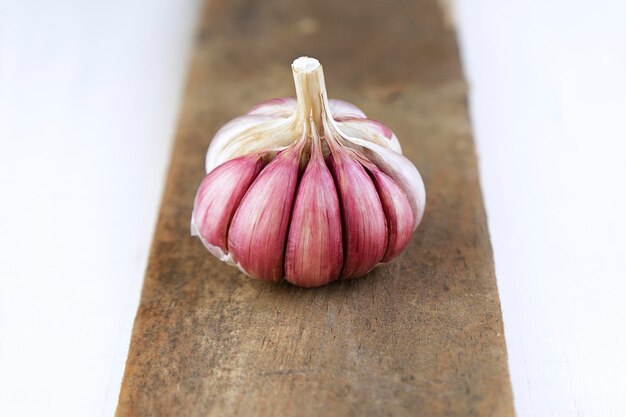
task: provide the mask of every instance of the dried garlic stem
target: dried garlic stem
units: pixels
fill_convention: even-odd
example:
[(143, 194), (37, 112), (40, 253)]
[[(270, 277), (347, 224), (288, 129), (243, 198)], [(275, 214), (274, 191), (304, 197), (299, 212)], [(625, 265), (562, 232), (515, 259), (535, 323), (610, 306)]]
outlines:
[[(323, 124), (322, 119), (325, 109), (329, 108), (322, 66), (316, 58), (300, 57), (293, 62), (292, 69), (296, 92), (297, 108), (295, 118), (297, 124), (307, 124), (311, 118), (315, 126), (318, 131), (322, 131)], [(307, 128), (304, 126), (299, 126), (303, 129)]]

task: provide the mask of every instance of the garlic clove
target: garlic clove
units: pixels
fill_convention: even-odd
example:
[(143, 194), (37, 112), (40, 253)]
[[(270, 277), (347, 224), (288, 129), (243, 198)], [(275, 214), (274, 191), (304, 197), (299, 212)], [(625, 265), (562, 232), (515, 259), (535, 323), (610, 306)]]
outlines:
[(339, 201), (335, 185), (329, 170), (324, 161), (321, 150), (320, 140), (314, 130), (312, 141), (311, 156), (299, 184), (293, 210), (285, 256), (285, 279), (293, 284), (304, 287), (317, 287), (328, 283), (338, 278), (343, 264), (342, 222)]
[(380, 199), (372, 181), (363, 167), (348, 149), (343, 149), (340, 145), (329, 142), (331, 153), (329, 157), (329, 164), (335, 180), (342, 210), (344, 241), (344, 264), (341, 274), (342, 278), (356, 278), (364, 275), (372, 269), (383, 259), (387, 245), (387, 229), (385, 217)]
[(388, 242), (385, 254), (381, 262), (387, 262), (402, 253), (410, 241), (415, 225), (415, 218), (408, 198), (404, 192), (395, 181), (378, 169), (372, 164), (366, 166), (372, 177), (380, 198), (387, 222)]
[(345, 141), (363, 148), (361, 152), (367, 159), (373, 163), (383, 172), (396, 181), (408, 197), (410, 202), (415, 219), (415, 229), (419, 225), (423, 217), (426, 200), (426, 196), (425, 187), (421, 176), (419, 172), (412, 162), (399, 153), (381, 146), (376, 143), (353, 136), (348, 135), (345, 131), (341, 131), (341, 136)]
[[(368, 159), (375, 163), (381, 170), (390, 177), (395, 180), (409, 198), (415, 219), (414, 229), (420, 224), (424, 214), (426, 200), (426, 196), (424, 184), (420, 174), (417, 169), (407, 158), (400, 154), (372, 144), (364, 145), (365, 149), (364, 152)], [(376, 151), (371, 150), (376, 148)]]
[(301, 153), (305, 141), (301, 140), (278, 154), (261, 172), (245, 194), (232, 220), (228, 235), (228, 248), (233, 260), (242, 271), (255, 278), (272, 281), (277, 281), (283, 277), (285, 269), (283, 265), (286, 239), (298, 178)]
[(192, 216), (192, 234), (198, 235), (205, 246), (213, 255), (224, 261), (231, 261), (228, 251), (227, 240), (228, 228), (237, 207), (250, 185), (264, 166), (262, 154), (254, 154), (230, 160), (210, 172), (201, 183), (196, 194)]

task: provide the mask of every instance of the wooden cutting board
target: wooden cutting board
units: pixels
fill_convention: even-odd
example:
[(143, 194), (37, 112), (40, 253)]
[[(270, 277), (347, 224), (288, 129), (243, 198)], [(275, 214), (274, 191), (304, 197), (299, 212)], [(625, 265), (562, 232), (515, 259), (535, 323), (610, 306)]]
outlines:
[[(506, 352), (492, 254), (478, 178), (476, 157), (467, 113), (466, 92), (453, 29), (445, 25), (440, 5), (434, 0), (396, 1), (208, 0), (195, 41), (191, 69), (161, 209), (136, 319), (116, 416), (512, 416), (513, 410)], [(339, 282), (314, 290), (251, 280), (209, 255), (198, 239), (189, 236), (189, 222), (195, 190), (204, 175), (204, 155), (211, 137), (219, 127), (263, 99), (294, 95), (290, 64), (298, 55), (316, 56), (324, 65), (329, 95), (356, 103), (370, 116), (385, 122), (399, 137), (406, 154), (423, 173), (428, 195), (426, 215), (404, 255), (358, 280)]]

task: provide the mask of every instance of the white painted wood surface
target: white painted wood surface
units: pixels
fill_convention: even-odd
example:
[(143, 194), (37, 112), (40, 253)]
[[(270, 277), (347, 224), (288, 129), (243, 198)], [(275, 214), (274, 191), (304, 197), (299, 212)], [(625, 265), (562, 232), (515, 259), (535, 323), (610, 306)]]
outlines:
[(116, 405), (133, 318), (138, 304), (139, 292), (175, 126), (195, 14), (195, 0), (37, 1), (33, 0), (0, 1), (0, 417), (72, 417), (111, 416)]
[[(57, 2), (0, 0), (0, 283), (0, 416), (109, 416), (113, 414), (177, 113), (197, 0), (87, 2), (67, 0)], [(519, 416), (625, 416), (626, 370), (626, 243), (625, 196), (626, 156), (626, 3), (615, 1), (538, 1), (457, 0), (456, 16), (471, 93), (470, 99), (500, 288), (516, 406)]]
[(626, 3), (622, 1), (538, 0), (512, 1), (490, 0), (457, 0), (457, 18), (466, 73), (469, 80), (471, 112), (480, 159), (481, 179), (485, 195), (500, 292), (516, 408), (520, 417), (573, 416), (626, 417), (626, 301), (626, 76)]

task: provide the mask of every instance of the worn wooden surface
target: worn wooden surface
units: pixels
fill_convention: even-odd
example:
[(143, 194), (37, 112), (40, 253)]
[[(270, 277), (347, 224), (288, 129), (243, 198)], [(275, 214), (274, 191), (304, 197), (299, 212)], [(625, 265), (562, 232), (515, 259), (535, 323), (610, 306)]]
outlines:
[[(133, 335), (117, 412), (117, 416), (512, 416), (513, 410), (500, 308), (465, 99), (465, 86), (459, 64), (454, 32), (445, 26), (438, 4), (433, 0), (340, 2), (329, 0), (212, 1), (207, 2), (197, 38), (181, 119)], [(428, 195), (426, 216), (404, 255), (357, 281), (339, 282), (314, 290), (254, 281), (208, 255), (199, 240), (189, 236), (189, 220), (195, 189), (203, 177), (204, 153), (211, 137), (220, 126), (259, 101), (276, 96), (294, 95), (289, 64), (298, 55), (316, 56), (324, 65), (329, 95), (356, 103), (371, 117), (384, 121), (399, 137), (407, 156), (414, 161), (424, 176)]]

